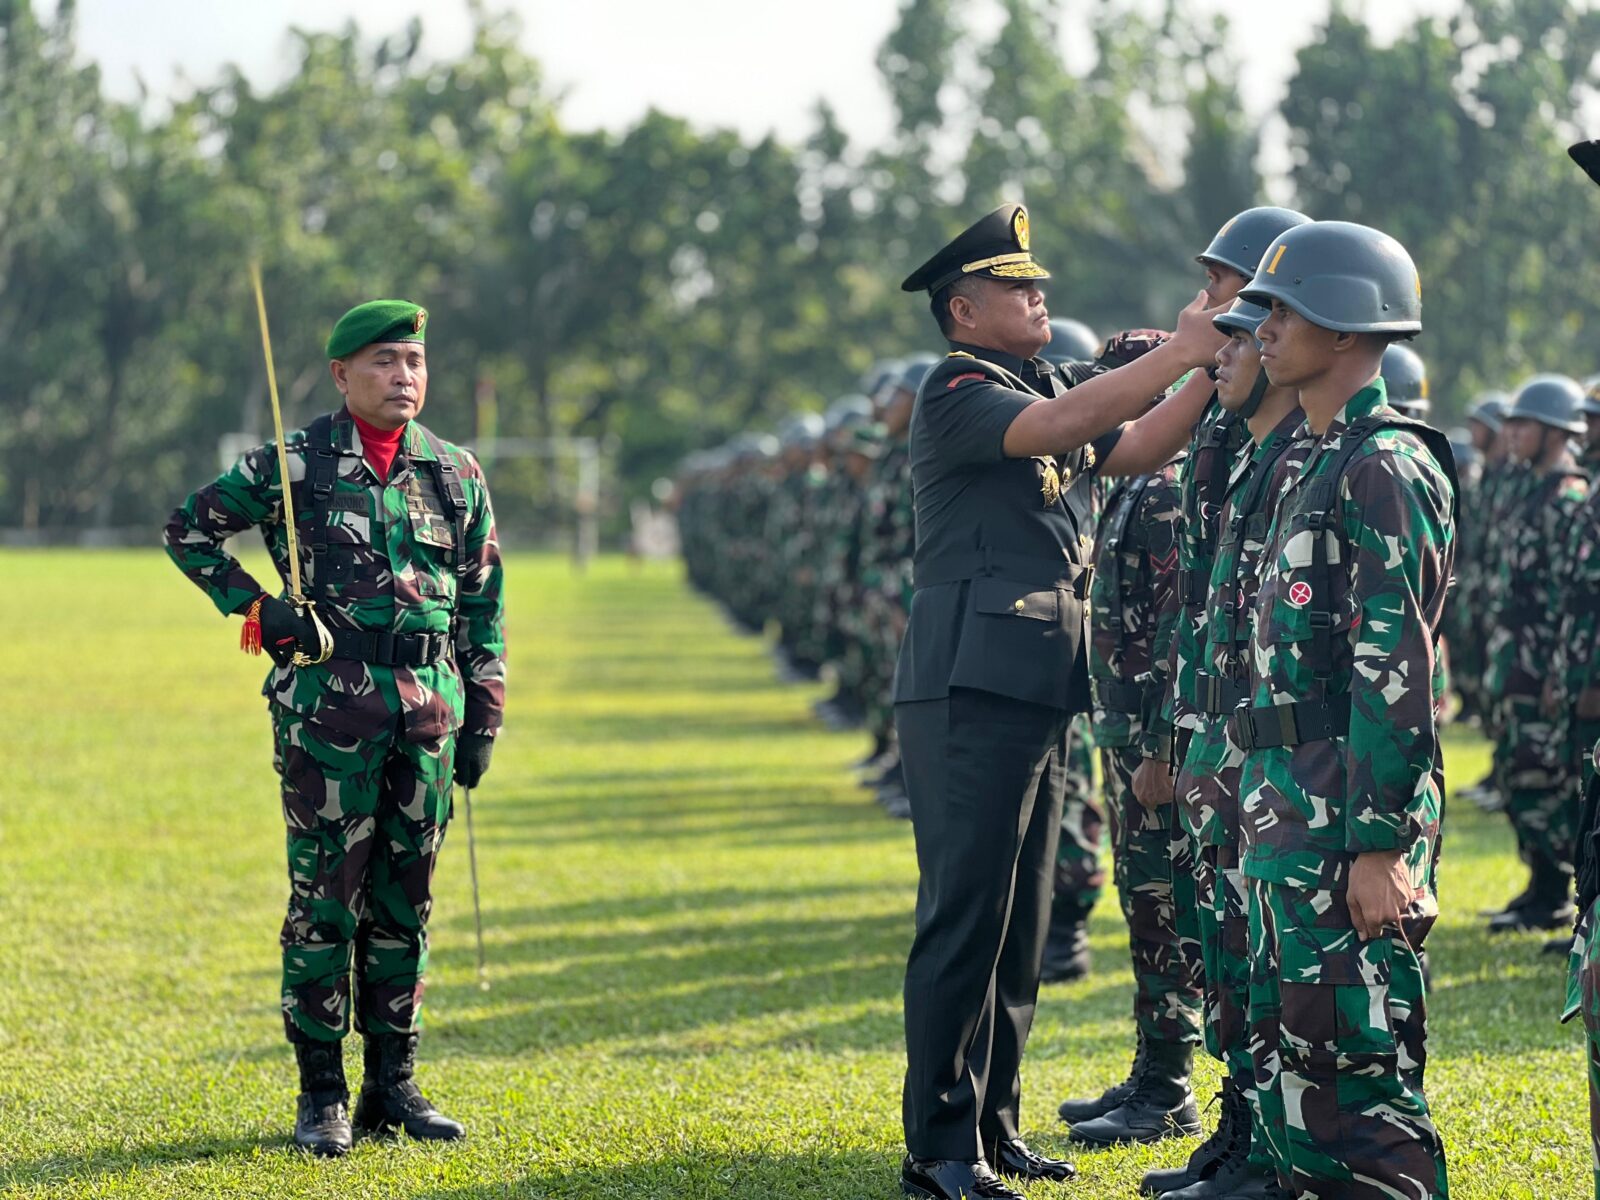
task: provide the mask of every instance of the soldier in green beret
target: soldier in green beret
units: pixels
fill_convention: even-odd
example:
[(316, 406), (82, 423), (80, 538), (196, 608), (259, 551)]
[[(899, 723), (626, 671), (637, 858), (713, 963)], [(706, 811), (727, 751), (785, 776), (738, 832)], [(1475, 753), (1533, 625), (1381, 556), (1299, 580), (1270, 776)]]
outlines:
[(343, 407), (285, 435), (284, 447), (306, 603), (261, 586), (223, 546), (227, 537), (259, 527), (283, 584), (292, 579), (279, 452), (273, 443), (252, 449), (221, 477), (192, 494), (172, 515), (164, 532), (169, 555), (222, 613), (244, 615), (246, 648), (265, 648), (275, 664), (265, 683), (286, 824), (290, 893), (283, 932), (282, 1012), (301, 1075), (295, 1144), (324, 1157), (346, 1153), (353, 1136), (341, 1047), (352, 1022), (365, 1038), (364, 1078), (353, 1124), (373, 1133), (401, 1128), (412, 1138), (460, 1140), (464, 1128), (438, 1112), (412, 1082), (427, 954), (432, 879), (451, 809), (452, 781), (471, 789), (485, 774), (503, 713), (505, 668), (501, 566), (487, 486), (476, 458), (415, 422), (427, 399), (426, 311), (404, 300), (377, 300), (352, 308), (335, 326), (325, 348)]

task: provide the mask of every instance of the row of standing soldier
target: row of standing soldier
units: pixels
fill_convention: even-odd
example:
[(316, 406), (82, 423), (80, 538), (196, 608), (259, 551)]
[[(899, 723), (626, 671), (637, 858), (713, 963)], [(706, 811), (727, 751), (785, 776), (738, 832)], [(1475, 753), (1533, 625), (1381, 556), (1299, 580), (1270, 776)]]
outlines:
[[(1238, 828), (1240, 748), (1226, 721), (1241, 702), (1252, 598), (1214, 580), (1257, 580), (1271, 505), (1305, 455), (1296, 395), (1269, 386), (1254, 333), (1268, 312), (1242, 302), (1215, 322), (1231, 339), (1219, 358), (1218, 391), (1186, 450), (1156, 472), (1095, 483), (1095, 574), (1090, 594), (1093, 721), (1074, 721), (1074, 769), (1065, 809), (1044, 978), (1071, 978), (1088, 969), (1085, 921), (1103, 881), (1099, 858), (1102, 820), (1109, 824), (1114, 878), (1131, 936), (1138, 1046), (1128, 1079), (1095, 1098), (1062, 1103), (1074, 1142), (1099, 1146), (1200, 1132), (1188, 1076), (1193, 1047), (1201, 1042), (1225, 1067), (1220, 1126), (1180, 1170), (1149, 1173), (1143, 1190), (1182, 1198), (1267, 1195), (1336, 1180), (1360, 1193), (1359, 1164), (1321, 1162), (1328, 1149), (1302, 1127), (1276, 1144), (1263, 1126), (1248, 1024), (1252, 964)], [(1425, 691), (1444, 718), (1444, 694), (1495, 741), (1494, 769), (1470, 794), (1510, 816), (1529, 887), (1489, 917), (1492, 931), (1570, 927), (1570, 889), (1587, 752), (1600, 733), (1600, 607), (1594, 604), (1600, 505), (1589, 500), (1587, 479), (1600, 457), (1600, 393), (1563, 376), (1536, 376), (1513, 397), (1484, 395), (1449, 441), (1465, 516), (1455, 557), (1456, 583), (1435, 679)], [(681, 518), (690, 577), (750, 629), (776, 620), (781, 669), (793, 678), (833, 663), (838, 691), (821, 709), (834, 724), (866, 721), (881, 802), (899, 816), (908, 812), (894, 746), (890, 685), (912, 592), (913, 503), (905, 430), (931, 358), (876, 368), (864, 397), (843, 398), (822, 418), (795, 418), (773, 439), (747, 437), (689, 462)], [(1421, 1098), (1420, 1071), (1391, 1097), (1370, 1096), (1371, 1153), (1444, 1195), (1443, 1154)], [(1254, 252), (1307, 219), (1282, 209), (1241, 213), (1200, 256), (1213, 300), (1232, 300), (1256, 271)], [(1056, 322), (1046, 352), (1069, 385), (1125, 361), (1128, 342), (1147, 345), (1148, 331), (1101, 346), (1076, 322)], [(1405, 417), (1426, 421), (1430, 407), (1423, 360), (1397, 342), (1382, 355), (1387, 404)], [(1435, 916), (1432, 855), (1424, 904), (1408, 916), (1416, 946)], [(1390, 1000), (1416, 1006), (1420, 1057), (1421, 978), (1408, 998), (1396, 965)], [(1089, 746), (1098, 747), (1104, 806), (1090, 787)], [(1384, 1122), (1407, 1127), (1406, 1149), (1376, 1136)]]

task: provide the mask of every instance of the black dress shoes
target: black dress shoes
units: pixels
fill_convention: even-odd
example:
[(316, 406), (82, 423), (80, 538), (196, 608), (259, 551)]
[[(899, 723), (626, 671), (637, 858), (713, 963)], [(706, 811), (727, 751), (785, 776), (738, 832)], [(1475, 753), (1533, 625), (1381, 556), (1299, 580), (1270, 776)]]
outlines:
[(1025, 1200), (1022, 1196), (1002, 1182), (985, 1161), (920, 1160), (907, 1156), (903, 1162), (901, 1174), (901, 1186), (903, 1194), (923, 1200)]
[(1046, 1180), (1058, 1182), (1070, 1181), (1076, 1177), (1076, 1167), (1069, 1161), (1049, 1158), (1035, 1153), (1020, 1139), (995, 1143), (988, 1160), (999, 1174), (1025, 1180)]

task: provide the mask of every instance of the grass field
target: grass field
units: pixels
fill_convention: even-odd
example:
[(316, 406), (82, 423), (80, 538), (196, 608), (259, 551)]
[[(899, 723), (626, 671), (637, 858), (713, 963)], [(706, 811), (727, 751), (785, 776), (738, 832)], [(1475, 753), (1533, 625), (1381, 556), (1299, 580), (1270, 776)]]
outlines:
[[(464, 824), (455, 827), (439, 874), (421, 1084), (439, 1106), (470, 1123), (471, 1140), (454, 1148), (363, 1141), (344, 1162), (313, 1161), (288, 1148), (296, 1082), (275, 999), (285, 869), (259, 664), (234, 650), (236, 632), (156, 553), (0, 553), (12, 666), (0, 679), (0, 710), (13, 714), (0, 795), (0, 1194), (21, 1196), (356, 1197), (480, 1200), (496, 1197), (868, 1198), (898, 1195), (901, 977), (916, 879), (908, 826), (883, 817), (845, 769), (863, 750), (858, 736), (826, 733), (808, 718), (817, 689), (777, 686), (760, 642), (737, 636), (667, 568), (603, 561), (584, 578), (556, 559), (518, 558), (510, 565), (512, 680), (506, 734), (476, 804), (491, 989), (476, 987)], [(1584, 1197), (1591, 1191), (1581, 1031), (1556, 1024), (1565, 974), (1530, 935), (1490, 941), (1475, 911), (1521, 886), (1505, 822), (1459, 805), (1448, 817), (1442, 922), (1431, 940), (1434, 977), (1429, 1092), (1449, 1149), (1454, 1197)], [(1122, 921), (1109, 894), (1093, 918), (1093, 977), (1046, 990), (1025, 1066), (1025, 1131), (1040, 1150), (1064, 1148), (1054, 1103), (1121, 1078), (1131, 1046), (1130, 981)], [(1183, 1159), (1187, 1144), (1079, 1155), (1080, 1182), (1029, 1188), (1030, 1197), (1131, 1197), (1143, 1169)], [(1452, 742), (1452, 783), (1482, 774), (1484, 747)]]

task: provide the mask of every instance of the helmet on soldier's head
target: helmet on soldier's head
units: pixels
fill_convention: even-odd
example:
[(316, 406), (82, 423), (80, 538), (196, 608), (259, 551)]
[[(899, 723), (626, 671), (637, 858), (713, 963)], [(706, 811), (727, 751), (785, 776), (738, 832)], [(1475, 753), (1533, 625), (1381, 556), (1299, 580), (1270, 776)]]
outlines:
[(1269, 310), (1259, 305), (1241, 299), (1234, 301), (1230, 308), (1213, 318), (1213, 326), (1226, 333), (1241, 332), (1254, 338), (1260, 326), (1269, 314)]
[(870, 422), (874, 416), (871, 402), (866, 396), (858, 394), (847, 394), (835, 400), (827, 409), (824, 418), (826, 433), (831, 434), (842, 428), (847, 428)]
[(1592, 377), (1584, 382), (1585, 394), (1581, 409), (1586, 416), (1600, 416), (1600, 375)]
[(1049, 322), (1052, 338), (1040, 352), (1041, 357), (1054, 364), (1091, 361), (1098, 356), (1102, 342), (1086, 324), (1072, 319), (1053, 319)]
[(1526, 419), (1569, 433), (1582, 433), (1586, 429), (1581, 413), (1584, 396), (1582, 387), (1572, 378), (1558, 374), (1541, 374), (1523, 384), (1506, 414), (1506, 420)]
[(1493, 433), (1499, 433), (1509, 408), (1509, 397), (1503, 392), (1493, 391), (1482, 394), (1468, 413), (1468, 419), (1476, 421), (1483, 425)]
[(1377, 229), (1349, 222), (1329, 221), (1299, 225), (1284, 232), (1266, 248), (1252, 281), (1242, 289), (1239, 296), (1268, 308), (1277, 300), (1315, 325), (1338, 332), (1412, 334), (1422, 331), (1420, 278), (1411, 256), (1397, 240)]
[(934, 355), (915, 355), (908, 359), (898, 384), (899, 387), (914, 394), (920, 389), (921, 384), (931, 369), (939, 360)]
[(862, 376), (862, 392), (869, 397), (874, 398), (882, 388), (898, 379), (904, 367), (904, 360), (894, 359), (878, 360), (870, 370)]
[(1271, 206), (1262, 206), (1245, 210), (1224, 224), (1196, 260), (1203, 265), (1215, 263), (1228, 267), (1248, 279), (1253, 276), (1264, 251), (1278, 236), (1288, 229), (1311, 222), (1311, 218), (1294, 210)]
[(1414, 351), (1402, 345), (1392, 344), (1384, 350), (1381, 367), (1381, 376), (1384, 382), (1389, 406), (1408, 417), (1424, 421), (1432, 410), (1425, 364)]
[(822, 415), (806, 412), (796, 414), (785, 421), (778, 427), (778, 436), (782, 448), (804, 445), (821, 436), (825, 431), (825, 423)]

